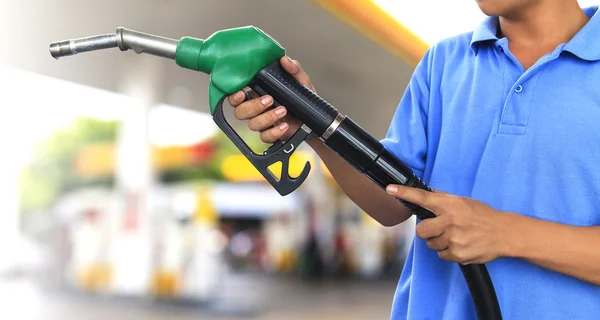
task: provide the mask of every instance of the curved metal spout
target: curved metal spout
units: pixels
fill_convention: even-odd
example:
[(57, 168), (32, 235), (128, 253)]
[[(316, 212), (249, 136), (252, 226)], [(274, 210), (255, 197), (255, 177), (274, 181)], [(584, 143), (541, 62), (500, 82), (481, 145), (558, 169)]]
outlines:
[(51, 43), (49, 49), (51, 55), (56, 59), (66, 56), (74, 55), (78, 53), (118, 47), (121, 51), (132, 50), (139, 54), (144, 53), (171, 59), (175, 59), (178, 40), (158, 36), (119, 27), (114, 34), (109, 34), (99, 35), (77, 39), (67, 40)]

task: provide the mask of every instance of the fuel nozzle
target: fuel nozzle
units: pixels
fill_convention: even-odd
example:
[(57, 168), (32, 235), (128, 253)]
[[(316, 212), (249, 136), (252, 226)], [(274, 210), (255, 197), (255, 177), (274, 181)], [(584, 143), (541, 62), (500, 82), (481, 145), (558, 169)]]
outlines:
[(77, 39), (67, 40), (51, 43), (49, 49), (51, 55), (56, 59), (65, 56), (73, 55), (78, 53), (118, 47), (122, 51), (133, 50), (139, 54), (144, 53), (171, 59), (175, 59), (178, 40), (158, 36), (119, 27), (114, 34), (109, 34), (99, 35)]
[(216, 109), (217, 105), (221, 99), (247, 86), (261, 69), (284, 56), (286, 50), (263, 31), (253, 26), (246, 26), (222, 30), (216, 32), (204, 39), (185, 36), (176, 40), (119, 27), (114, 34), (105, 34), (51, 43), (49, 49), (51, 55), (56, 59), (84, 52), (118, 47), (122, 52), (131, 49), (139, 54), (144, 53), (174, 60), (175, 64), (181, 67), (205, 73), (210, 75), (209, 100), (211, 115)]

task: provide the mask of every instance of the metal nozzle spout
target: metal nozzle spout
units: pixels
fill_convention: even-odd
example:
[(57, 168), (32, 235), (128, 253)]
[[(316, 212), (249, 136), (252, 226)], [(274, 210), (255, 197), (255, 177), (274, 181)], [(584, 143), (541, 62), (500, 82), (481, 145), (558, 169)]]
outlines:
[(161, 37), (119, 27), (114, 34), (99, 35), (78, 39), (68, 40), (51, 43), (49, 49), (51, 55), (56, 59), (65, 56), (73, 55), (82, 52), (92, 51), (117, 47), (124, 51), (131, 49), (138, 53), (145, 53), (175, 60), (175, 56), (178, 40)]
[(60, 42), (55, 42), (50, 44), (49, 50), (52, 57), (56, 59), (63, 56), (67, 56), (72, 54), (71, 51), (69, 41), (62, 41)]
[(78, 53), (103, 49), (117, 47), (117, 34), (107, 34), (105, 35), (100, 35), (78, 39), (68, 40), (57, 42), (50, 44), (50, 54), (56, 59), (65, 56), (73, 55)]

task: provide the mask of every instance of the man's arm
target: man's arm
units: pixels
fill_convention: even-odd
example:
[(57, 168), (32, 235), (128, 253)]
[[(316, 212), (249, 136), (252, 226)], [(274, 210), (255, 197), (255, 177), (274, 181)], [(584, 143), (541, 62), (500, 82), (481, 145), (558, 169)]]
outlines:
[(528, 217), (515, 213), (496, 210), (482, 202), (473, 199), (442, 193), (431, 193), (416, 189), (393, 185), (388, 187), (388, 193), (398, 198), (423, 206), (436, 214), (435, 218), (424, 220), (417, 225), (416, 232), (421, 239), (427, 240), (427, 244), (431, 249), (436, 250), (441, 259), (466, 264), (485, 263), (500, 257), (520, 258), (537, 265), (600, 286), (600, 226), (582, 227), (561, 224)]
[(410, 211), (396, 199), (390, 196), (382, 189), (364, 175), (360, 173), (344, 160), (329, 149), (319, 140), (315, 138), (311, 138), (308, 143), (323, 161), (340, 187), (348, 197), (364, 211), (384, 226), (394, 226), (408, 219), (411, 215)]
[(539, 266), (600, 286), (600, 226), (583, 227), (566, 225), (532, 218), (514, 214), (511, 217), (512, 231), (508, 237), (510, 241), (506, 255), (512, 257), (524, 259)]

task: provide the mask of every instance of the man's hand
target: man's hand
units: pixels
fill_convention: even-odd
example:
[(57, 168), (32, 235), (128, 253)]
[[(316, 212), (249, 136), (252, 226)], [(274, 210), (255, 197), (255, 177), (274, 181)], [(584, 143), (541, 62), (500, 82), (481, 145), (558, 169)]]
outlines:
[[(302, 125), (297, 119), (287, 114), (286, 106), (280, 106), (272, 110), (264, 112), (273, 105), (273, 98), (267, 95), (244, 102), (245, 96), (243, 90), (229, 96), (229, 101), (232, 106), (236, 107), (234, 114), (238, 120), (248, 120), (248, 126), (253, 131), (260, 132), (261, 140), (266, 143), (272, 143), (278, 140), (288, 140)], [(283, 68), (298, 81), (315, 92), (309, 77), (298, 62), (286, 56), (281, 58), (280, 62)]]
[(509, 225), (508, 221), (513, 214), (496, 210), (482, 202), (441, 192), (429, 192), (419, 189), (396, 185), (389, 185), (386, 192), (395, 197), (423, 207), (433, 212), (437, 217), (421, 221), (416, 227), (416, 233), (419, 238), (426, 240), (429, 248), (437, 251), (440, 258), (447, 261), (457, 262), (463, 264), (473, 264), (486, 263), (499, 257), (508, 255)]

